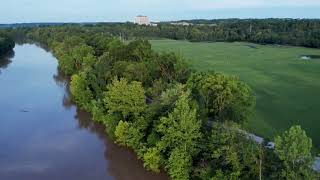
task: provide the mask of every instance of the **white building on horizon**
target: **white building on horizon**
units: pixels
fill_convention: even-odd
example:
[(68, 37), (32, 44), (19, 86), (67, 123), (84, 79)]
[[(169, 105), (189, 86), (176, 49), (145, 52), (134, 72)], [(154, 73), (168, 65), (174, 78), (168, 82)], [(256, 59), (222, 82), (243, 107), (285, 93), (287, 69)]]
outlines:
[(150, 25), (150, 23), (151, 25), (150, 20), (148, 16), (144, 16), (140, 15), (138, 16), (136, 16), (134, 22), (135, 24), (142, 25)]

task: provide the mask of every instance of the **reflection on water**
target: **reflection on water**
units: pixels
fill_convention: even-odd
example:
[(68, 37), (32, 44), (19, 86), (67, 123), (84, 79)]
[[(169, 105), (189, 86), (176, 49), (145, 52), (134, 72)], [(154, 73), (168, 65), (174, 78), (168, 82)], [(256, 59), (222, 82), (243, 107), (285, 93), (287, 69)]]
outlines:
[(14, 51), (9, 51), (7, 54), (3, 55), (0, 56), (0, 75), (1, 73), (1, 69), (6, 69), (11, 62), (12, 62), (11, 59), (12, 58), (14, 57)]
[(8, 63), (2, 67), (7, 67), (6, 72), (0, 75), (0, 149), (0, 180), (22, 179), (26, 180), (30, 179), (34, 180), (51, 179), (118, 179), (123, 180), (130, 179), (167, 179), (166, 174), (155, 174), (144, 169), (141, 161), (137, 159), (135, 154), (128, 149), (117, 146), (106, 136), (104, 127), (92, 121), (90, 115), (76, 107), (70, 99), (70, 93), (68, 89), (68, 78), (57, 71), (57, 63), (55, 58), (49, 53), (34, 45), (26, 44), (15, 46), (15, 56), (8, 59), (11, 63), (8, 68)]

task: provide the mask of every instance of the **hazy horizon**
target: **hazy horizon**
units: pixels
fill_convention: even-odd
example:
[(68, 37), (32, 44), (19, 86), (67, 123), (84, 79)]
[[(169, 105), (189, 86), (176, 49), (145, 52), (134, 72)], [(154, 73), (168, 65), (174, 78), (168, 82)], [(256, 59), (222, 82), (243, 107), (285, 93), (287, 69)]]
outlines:
[(118, 2), (102, 0), (70, 0), (66, 1), (62, 0), (49, 1), (33, 0), (13, 0), (2, 3), (0, 10), (0, 24), (21, 23), (58, 22), (121, 22), (132, 21), (135, 16), (141, 14), (149, 16), (152, 21), (164, 21), (190, 19), (213, 19), (238, 18), (242, 19), (247, 18), (307, 18), (315, 19), (320, 18), (320, 1), (316, 0), (282, 0), (281, 2), (274, 0), (249, 0), (242, 2), (235, 0), (200, 0), (198, 1), (186, 0), (182, 2), (177, 0), (156, 0), (152, 1), (144, 0), (118, 0)]

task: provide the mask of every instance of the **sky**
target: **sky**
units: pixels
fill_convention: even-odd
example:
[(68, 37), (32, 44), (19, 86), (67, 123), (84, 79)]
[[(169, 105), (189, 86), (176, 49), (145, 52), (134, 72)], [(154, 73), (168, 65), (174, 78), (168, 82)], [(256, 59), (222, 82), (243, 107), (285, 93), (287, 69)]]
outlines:
[(0, 0), (0, 24), (7, 23), (53, 22), (119, 22), (132, 21), (136, 15), (148, 15), (152, 21), (162, 21), (188, 19), (200, 19), (239, 18), (320, 18), (320, 0)]

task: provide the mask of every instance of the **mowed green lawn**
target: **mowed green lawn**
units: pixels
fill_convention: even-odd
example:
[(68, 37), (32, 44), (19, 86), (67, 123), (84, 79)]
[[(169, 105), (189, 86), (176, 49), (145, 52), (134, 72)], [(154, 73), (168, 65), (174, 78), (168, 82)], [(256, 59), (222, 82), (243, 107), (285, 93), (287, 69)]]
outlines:
[(151, 40), (153, 48), (158, 51), (173, 51), (181, 54), (187, 58), (190, 65), (195, 69), (201, 71), (205, 71), (212, 70), (238, 76), (244, 81), (251, 86), (256, 95), (257, 103), (255, 116), (250, 119), (247, 128), (252, 132), (265, 137), (271, 138), (287, 129), (293, 125), (300, 125), (306, 130), (308, 135), (313, 139), (316, 149), (320, 150), (320, 59), (308, 60), (301, 60), (300, 55), (320, 55), (320, 49), (313, 49), (309, 48), (285, 46), (261, 45), (240, 42), (230, 43), (225, 43), (221, 42), (215, 43), (192, 43), (184, 41), (164, 40)]

